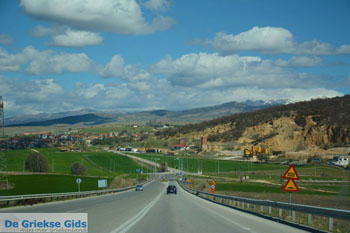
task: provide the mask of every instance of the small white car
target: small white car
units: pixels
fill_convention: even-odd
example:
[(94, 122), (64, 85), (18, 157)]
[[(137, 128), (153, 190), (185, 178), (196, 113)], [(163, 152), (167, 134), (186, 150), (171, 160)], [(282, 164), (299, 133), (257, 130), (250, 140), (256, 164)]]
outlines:
[(135, 191), (143, 191), (143, 186), (141, 185), (137, 185), (135, 189)]

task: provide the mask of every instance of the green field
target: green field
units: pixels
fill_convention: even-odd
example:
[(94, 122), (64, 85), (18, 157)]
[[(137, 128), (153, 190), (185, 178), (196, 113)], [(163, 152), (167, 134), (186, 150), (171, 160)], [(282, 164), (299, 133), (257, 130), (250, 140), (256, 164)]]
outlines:
[[(87, 168), (87, 176), (105, 176), (112, 177), (124, 174), (136, 174), (136, 169), (141, 167), (130, 158), (113, 153), (105, 152), (59, 152), (59, 150), (50, 148), (46, 148), (44, 149), (36, 149), (48, 159), (50, 167), (49, 173), (60, 174), (71, 174), (70, 167), (72, 163), (77, 162), (84, 164)], [(4, 156), (6, 160), (6, 166), (5, 171), (20, 172), (30, 172), (25, 170), (24, 169), (24, 162), (29, 154), (34, 153), (30, 150), (15, 150), (13, 151), (7, 151), (1, 152)]]
[[(250, 179), (261, 179), (275, 181), (279, 181), (284, 172), (288, 169), (289, 165), (282, 165), (275, 163), (260, 163), (246, 162), (227, 160), (219, 160), (196, 157), (172, 156), (168, 156), (152, 154), (145, 154), (129, 153), (131, 154), (146, 159), (156, 161), (159, 163), (165, 161), (171, 167), (178, 168), (179, 164), (178, 158), (183, 159), (183, 167), (184, 171), (192, 172), (196, 173), (199, 169), (206, 175), (224, 177), (239, 179), (243, 175), (249, 175)], [(350, 180), (350, 171), (338, 167), (326, 165), (317, 165), (310, 164), (303, 166), (296, 166), (296, 169), (301, 179), (314, 180)]]
[(88, 127), (80, 129), (81, 132), (83, 133), (87, 133), (94, 134), (103, 133), (118, 132), (119, 134), (123, 132), (130, 133), (139, 133), (142, 131), (148, 132), (152, 132), (154, 129), (154, 127), (144, 126), (139, 126), (135, 128), (131, 126), (125, 125), (115, 125), (111, 124), (113, 125), (96, 126)]
[(123, 175), (123, 178), (130, 179), (134, 179), (138, 177), (140, 179), (145, 179), (146, 175), (137, 175), (136, 169), (143, 167), (131, 159), (125, 156), (107, 152), (59, 152), (59, 150), (54, 148), (46, 148), (44, 149), (36, 149), (48, 159), (50, 167), (49, 174), (31, 174), (31, 172), (24, 169), (24, 162), (28, 155), (34, 152), (31, 150), (17, 150), (0, 152), (6, 158), (6, 164), (5, 171), (18, 172), (19, 174), (8, 175), (9, 184), (14, 188), (7, 190), (0, 190), (0, 195), (17, 195), (22, 194), (45, 193), (68, 192), (77, 191), (77, 185), (75, 182), (76, 176), (71, 175), (70, 167), (72, 163), (77, 162), (84, 164), (87, 168), (87, 176), (80, 176), (83, 180), (81, 187), (81, 191), (92, 190), (97, 190), (97, 178), (106, 177), (110, 182), (114, 177)]
[[(0, 190), (0, 195), (2, 196), (13, 195), (49, 193), (74, 192), (78, 192), (78, 186), (75, 179), (80, 176), (60, 175), (44, 175), (12, 175), (8, 176), (9, 184), (15, 187), (12, 189), (4, 190)], [(101, 178), (93, 177), (80, 177), (82, 180), (80, 187), (80, 191), (98, 190), (97, 184), (97, 180)], [(107, 178), (109, 185), (112, 180), (111, 178)]]
[[(131, 154), (145, 159), (152, 160), (159, 159), (158, 162), (163, 162), (163, 161), (167, 162), (168, 166), (175, 168), (178, 168), (179, 164), (178, 158), (183, 159), (183, 167), (185, 171), (196, 172), (200, 170), (204, 173), (218, 172), (218, 170), (221, 172), (241, 172), (248, 171), (275, 170), (279, 170), (281, 165), (277, 164), (259, 163), (243, 162), (227, 160), (219, 160), (203, 158), (195, 157), (187, 157), (169, 156), (149, 154), (145, 154), (129, 153)], [(285, 166), (286, 168), (289, 166)]]

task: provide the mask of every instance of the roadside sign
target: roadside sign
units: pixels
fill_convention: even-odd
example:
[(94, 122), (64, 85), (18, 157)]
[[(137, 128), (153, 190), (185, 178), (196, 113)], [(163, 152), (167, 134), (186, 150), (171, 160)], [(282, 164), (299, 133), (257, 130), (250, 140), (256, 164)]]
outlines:
[(77, 178), (76, 181), (76, 182), (78, 185), (78, 192), (80, 192), (80, 184), (82, 181), (82, 179), (81, 178)]
[(210, 193), (215, 193), (216, 183), (217, 182), (213, 179), (210, 184)]
[(288, 179), (288, 180), (284, 186), (282, 190), (282, 191), (289, 192), (298, 192), (300, 191), (298, 187), (293, 179)]
[(141, 171), (140, 167), (139, 169), (138, 167), (136, 170), (137, 173), (140, 173)]
[(293, 164), (291, 164), (289, 168), (287, 170), (282, 177), (283, 179), (287, 179), (300, 180), (300, 179)]
[(98, 188), (103, 188), (107, 187), (107, 179), (101, 179), (103, 180), (98, 180)]
[(190, 185), (190, 189), (194, 188), (193, 187), (193, 181), (191, 179)]

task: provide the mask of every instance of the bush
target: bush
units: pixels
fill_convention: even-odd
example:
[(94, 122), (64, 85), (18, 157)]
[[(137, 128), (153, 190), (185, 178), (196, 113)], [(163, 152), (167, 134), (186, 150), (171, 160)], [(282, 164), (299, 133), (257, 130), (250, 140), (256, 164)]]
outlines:
[(47, 158), (41, 154), (36, 152), (30, 154), (25, 161), (25, 168), (33, 172), (49, 172), (49, 162)]
[(70, 169), (72, 174), (75, 175), (86, 175), (87, 173), (87, 169), (84, 164), (77, 162), (75, 162), (71, 164)]

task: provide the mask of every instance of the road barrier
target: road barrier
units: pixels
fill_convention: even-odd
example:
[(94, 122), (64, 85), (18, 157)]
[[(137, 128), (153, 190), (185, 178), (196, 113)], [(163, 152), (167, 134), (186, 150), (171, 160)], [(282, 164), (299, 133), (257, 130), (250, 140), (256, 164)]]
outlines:
[[(137, 185), (127, 187), (118, 189), (108, 189), (91, 191), (77, 192), (58, 193), (36, 194), (23, 195), (5, 196), (0, 196), (0, 207), (6, 207), (18, 205), (28, 205), (36, 204), (41, 202), (45, 202), (59, 200), (65, 200), (77, 198), (81, 198), (91, 196), (97, 196), (101, 195), (115, 193), (135, 189)], [(152, 180), (140, 184), (144, 185), (154, 180)]]
[[(185, 186), (182, 182), (178, 181), (179, 184), (182, 188), (190, 193), (205, 199), (218, 203), (241, 209), (243, 209), (247, 212), (259, 213), (264, 214), (271, 216), (272, 212), (276, 213), (277, 219), (283, 219), (283, 210), (287, 211), (291, 218), (290, 219), (292, 223), (296, 223), (296, 212), (303, 213), (307, 214), (307, 225), (312, 225), (312, 215), (324, 216), (328, 218), (328, 230), (333, 232), (333, 225), (334, 219), (339, 219), (347, 221), (350, 221), (350, 210), (335, 209), (331, 208), (326, 208), (314, 206), (295, 204), (282, 202), (278, 202), (266, 200), (261, 200), (231, 196), (210, 193), (202, 191), (196, 190), (191, 189)], [(256, 208), (260, 205), (260, 209)], [(269, 209), (265, 209), (266, 206)]]

